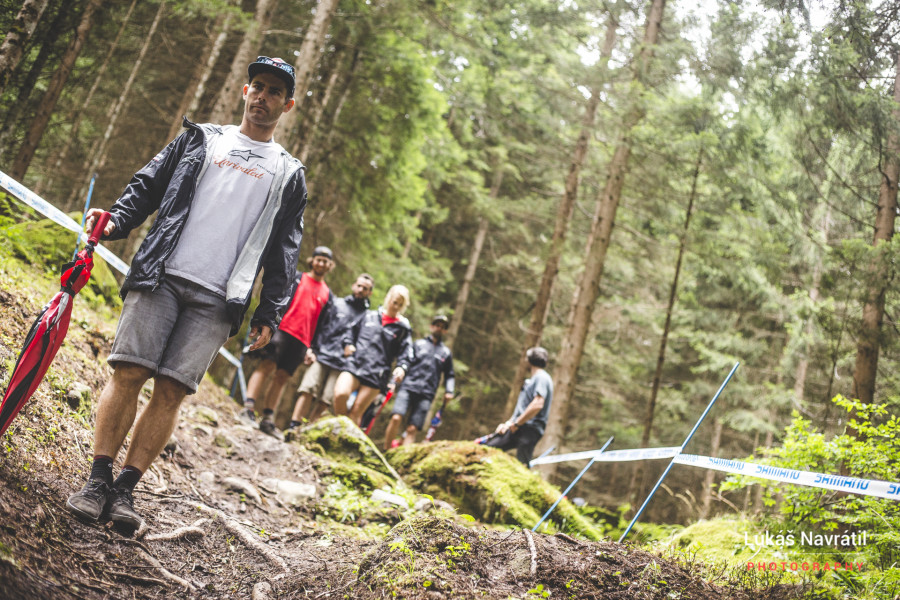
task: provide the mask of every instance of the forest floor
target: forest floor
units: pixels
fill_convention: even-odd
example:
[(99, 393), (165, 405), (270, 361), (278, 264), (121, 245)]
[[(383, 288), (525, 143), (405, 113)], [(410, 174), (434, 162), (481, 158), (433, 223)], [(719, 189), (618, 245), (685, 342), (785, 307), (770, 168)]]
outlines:
[[(134, 500), (148, 526), (126, 536), (107, 523), (87, 526), (65, 511), (66, 496), (81, 487), (90, 468), (92, 398), (96, 398), (110, 372), (104, 361), (114, 332), (112, 320), (97, 319), (83, 302), (76, 309), (69, 335), (42, 386), (2, 439), (0, 454), (0, 599), (45, 599), (278, 598), (401, 598), (438, 600), (446, 598), (698, 599), (798, 599), (810, 590), (751, 573), (717, 572), (685, 557), (666, 557), (624, 544), (582, 541), (564, 534), (533, 534), (527, 530), (488, 526), (446, 511), (385, 511), (380, 535), (362, 522), (331, 520), (321, 506), (327, 487), (319, 458), (300, 443), (282, 443), (236, 421), (237, 406), (224, 390), (207, 379), (185, 403), (171, 444), (139, 483)], [(0, 374), (7, 380), (21, 342), (44, 299), (44, 289), (28, 288), (30, 278), (0, 270)], [(276, 488), (286, 480), (315, 493), (313, 497), (292, 503)]]

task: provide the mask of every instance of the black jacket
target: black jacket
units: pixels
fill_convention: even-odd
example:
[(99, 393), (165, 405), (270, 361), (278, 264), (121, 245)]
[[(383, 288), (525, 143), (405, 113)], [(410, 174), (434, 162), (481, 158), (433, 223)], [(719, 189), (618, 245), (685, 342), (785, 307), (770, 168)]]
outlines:
[[(156, 289), (165, 277), (165, 262), (176, 246), (190, 210), (197, 182), (210, 162), (207, 150), (215, 137), (223, 134), (223, 127), (210, 124), (197, 125), (184, 118), (185, 131), (135, 174), (122, 195), (110, 209), (115, 229), (109, 240), (124, 238), (155, 212), (159, 212), (133, 260), (121, 290), (123, 299), (130, 289)], [(258, 226), (254, 228), (227, 284), (226, 304), (232, 327), (231, 334), (236, 333), (249, 306), (254, 282), (260, 270), (265, 269), (259, 303), (251, 322), (253, 326), (266, 325), (275, 329), (288, 305), (302, 237), (303, 215), (307, 202), (307, 195), (303, 165), (282, 149), (281, 159)]]
[(345, 334), (342, 343), (343, 347), (352, 343), (356, 348), (356, 352), (347, 359), (345, 370), (349, 371), (359, 379), (372, 384), (385, 391), (390, 380), (393, 361), (407, 372), (413, 359), (411, 337), (411, 327), (408, 320), (401, 316), (399, 321), (382, 326), (382, 308), (366, 311)]
[(439, 340), (436, 344), (430, 335), (415, 342), (413, 347), (414, 357), (406, 376), (401, 385), (406, 391), (433, 397), (440, 383), (441, 375), (444, 375), (444, 386), (446, 392), (452, 394), (455, 389), (455, 377), (451, 350)]
[(324, 308), (318, 324), (312, 346), (316, 356), (317, 361), (332, 369), (344, 369), (347, 361), (343, 355), (343, 338), (347, 332), (369, 307), (369, 300), (365, 298), (358, 299), (351, 294), (343, 298), (335, 298)]

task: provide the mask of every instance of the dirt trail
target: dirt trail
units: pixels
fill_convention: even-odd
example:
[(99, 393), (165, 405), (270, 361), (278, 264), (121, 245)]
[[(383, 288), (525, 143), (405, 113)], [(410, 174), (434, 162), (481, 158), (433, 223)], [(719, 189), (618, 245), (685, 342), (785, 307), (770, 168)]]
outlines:
[[(205, 380), (197, 394), (186, 399), (172, 443), (140, 482), (135, 495), (137, 509), (144, 515), (148, 527), (131, 537), (122, 536), (108, 524), (84, 525), (70, 516), (64, 507), (66, 497), (84, 482), (91, 456), (90, 402), (85, 397), (96, 398), (110, 371), (100, 359), (108, 353), (112, 331), (85, 322), (83, 316), (73, 320), (73, 327), (45, 382), (3, 439), (0, 451), (0, 599), (29, 599), (304, 598), (557, 598), (650, 599), (799, 598), (800, 589), (774, 586), (763, 592), (720, 587), (704, 582), (697, 571), (646, 552), (608, 542), (588, 543), (563, 535), (549, 536), (518, 530), (494, 530), (455, 516), (385, 510), (380, 518), (393, 528), (382, 540), (363, 533), (362, 523), (329, 521), (320, 500), (327, 491), (318, 457), (298, 444), (284, 444), (236, 422), (237, 406), (221, 388)], [(25, 292), (0, 288), (0, 363), (5, 378), (39, 304)], [(279, 494), (276, 480), (289, 481), (315, 496), (292, 505)]]

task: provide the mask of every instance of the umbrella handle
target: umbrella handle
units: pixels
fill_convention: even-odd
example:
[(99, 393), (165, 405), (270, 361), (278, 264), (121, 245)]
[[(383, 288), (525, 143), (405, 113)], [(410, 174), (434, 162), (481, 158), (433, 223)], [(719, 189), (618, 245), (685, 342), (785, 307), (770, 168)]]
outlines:
[(111, 216), (111, 213), (104, 211), (99, 217), (88, 240), (88, 244), (92, 246), (96, 246), (102, 236)]

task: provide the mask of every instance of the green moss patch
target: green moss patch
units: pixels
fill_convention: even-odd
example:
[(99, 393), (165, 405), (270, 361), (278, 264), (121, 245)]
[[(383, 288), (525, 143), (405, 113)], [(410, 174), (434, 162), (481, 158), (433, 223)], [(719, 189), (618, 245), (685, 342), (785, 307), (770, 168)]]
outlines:
[[(469, 442), (441, 442), (403, 446), (388, 452), (387, 457), (408, 484), (419, 492), (450, 502), (462, 512), (470, 514), (484, 523), (532, 528), (556, 500), (562, 492), (504, 452)], [(602, 539), (603, 531), (586, 518), (567, 500), (563, 500), (541, 528), (541, 532), (563, 531), (595, 540)]]

